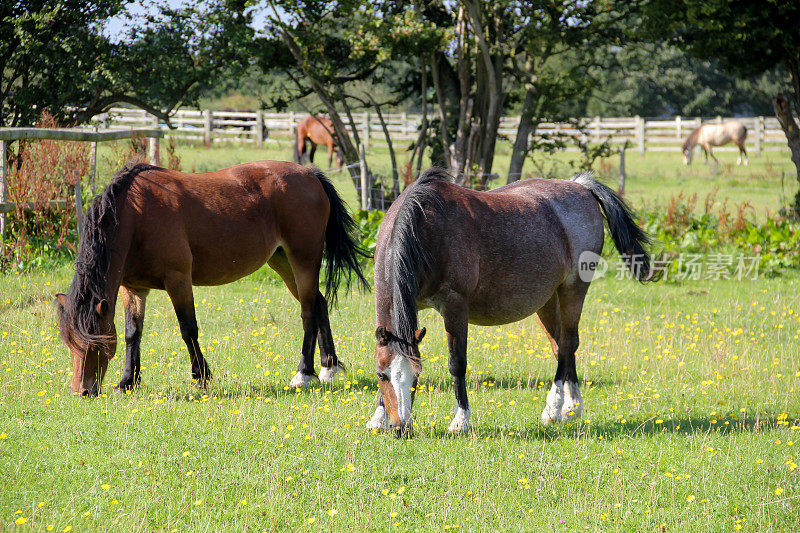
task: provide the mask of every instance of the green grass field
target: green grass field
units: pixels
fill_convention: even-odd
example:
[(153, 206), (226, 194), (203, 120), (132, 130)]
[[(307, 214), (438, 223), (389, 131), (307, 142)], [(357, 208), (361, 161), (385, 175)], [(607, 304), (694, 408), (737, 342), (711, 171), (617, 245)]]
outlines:
[[(87, 400), (72, 398), (67, 387), (72, 366), (56, 332), (52, 293), (68, 286), (70, 267), (55, 272), (7, 276), (0, 280), (0, 467), (0, 529), (79, 531), (103, 529), (135, 531), (264, 530), (577, 530), (797, 530), (800, 505), (800, 274), (790, 271), (778, 278), (744, 282), (710, 281), (647, 285), (605, 278), (593, 283), (582, 318), (579, 368), (587, 410), (583, 421), (543, 429), (538, 421), (555, 367), (548, 343), (533, 317), (501, 328), (471, 327), (468, 378), (475, 430), (456, 439), (445, 434), (455, 404), (447, 370), (446, 342), (440, 317), (428, 310), (420, 320), (430, 331), (423, 344), (423, 375), (414, 409), (416, 434), (405, 441), (364, 429), (378, 390), (373, 373), (372, 295), (354, 294), (343, 298), (331, 317), (339, 354), (350, 367), (348, 379), (329, 387), (297, 392), (286, 387), (297, 365), (301, 335), (298, 304), (263, 271), (227, 287), (196, 289), (200, 339), (217, 379), (207, 391), (196, 391), (190, 383), (188, 360), (167, 295), (157, 291), (150, 296), (143, 342), (143, 384), (138, 393)], [(105, 391), (119, 378), (123, 363), (120, 355), (111, 365)]]
[[(375, 403), (373, 297), (369, 294), (343, 295), (331, 319), (339, 355), (350, 368), (347, 380), (303, 392), (287, 388), (298, 361), (302, 331), (297, 304), (266, 270), (227, 286), (195, 289), (201, 343), (216, 378), (205, 392), (194, 389), (189, 378), (189, 362), (168, 297), (157, 290), (150, 295), (142, 345), (143, 386), (134, 394), (77, 400), (69, 395), (70, 360), (56, 332), (52, 296), (67, 288), (74, 268), (65, 266), (52, 271), (0, 276), (0, 530), (68, 531), (113, 530), (137, 531), (495, 530), (755, 531), (800, 529), (800, 272), (788, 269), (780, 277), (750, 281), (692, 281), (644, 285), (605, 277), (592, 284), (583, 314), (578, 362), (586, 408), (583, 421), (544, 428), (538, 422), (556, 366), (549, 345), (534, 318), (497, 328), (471, 327), (468, 376), (474, 428), (468, 435), (453, 438), (445, 433), (454, 408), (442, 320), (431, 310), (420, 315), (429, 332), (423, 344), (423, 374), (414, 409), (416, 435), (400, 440), (364, 429)], [(678, 154), (628, 154), (628, 199), (637, 207), (661, 207), (681, 191), (698, 194), (700, 210), (706, 194), (717, 189), (717, 204), (751, 202), (756, 218), (780, 208), (780, 173), (786, 172), (786, 196), (796, 191), (788, 155), (766, 154), (745, 168), (733, 166), (734, 154), (720, 153), (721, 167), (683, 167)], [(179, 144), (183, 170), (206, 171), (256, 159), (288, 159), (289, 151), (223, 146), (210, 150)], [(123, 363), (122, 318), (118, 309), (120, 346), (103, 389), (108, 393), (120, 377)], [(100, 152), (101, 184), (120, 158), (111, 145)], [(356, 192), (342, 174), (334, 175), (342, 195), (354, 206)], [(386, 169), (386, 152), (375, 146), (369, 157), (376, 170)], [(614, 177), (616, 161), (598, 164), (599, 173)], [(508, 149), (500, 146), (497, 171), (507, 165)]]
[[(776, 214), (779, 208), (791, 202), (798, 189), (794, 167), (787, 151), (765, 152), (758, 158), (751, 154), (750, 166), (735, 166), (736, 154), (732, 152), (716, 152), (720, 165), (705, 165), (699, 153), (690, 167), (684, 166), (679, 152), (647, 152), (643, 155), (632, 149), (627, 151), (626, 164), (626, 197), (634, 207), (653, 209), (664, 207), (672, 197), (681, 193), (688, 195), (697, 194), (697, 209), (701, 211), (708, 194), (714, 194), (713, 211), (718, 212), (726, 202), (729, 213), (738, 205), (749, 202), (748, 216), (757, 221)], [(293, 160), (290, 143), (267, 143), (262, 149), (231, 143), (216, 145), (211, 150), (197, 145), (177, 143), (176, 154), (180, 157), (182, 170), (200, 172), (214, 170), (241, 163), (264, 159)], [(579, 156), (578, 152), (566, 152), (553, 156), (544, 156), (529, 160), (523, 170), (525, 177), (539, 177), (545, 174), (566, 178), (572, 175), (577, 167), (570, 166)], [(122, 155), (122, 143), (108, 143), (100, 147), (98, 166), (100, 183), (105, 183), (124, 162)], [(391, 176), (391, 166), (387, 147), (376, 142), (367, 154), (367, 159), (374, 172), (384, 176)], [(511, 149), (508, 143), (498, 143), (494, 170), (501, 178), (490, 183), (492, 187), (505, 184)], [(599, 160), (594, 164), (598, 175), (616, 188), (619, 171), (619, 157)], [(330, 176), (351, 206), (358, 206), (356, 192), (346, 172), (330, 172)], [(398, 143), (397, 149), (398, 165), (404, 165), (408, 158), (405, 144)], [(323, 148), (317, 152), (316, 163), (324, 170), (327, 166), (327, 152)]]

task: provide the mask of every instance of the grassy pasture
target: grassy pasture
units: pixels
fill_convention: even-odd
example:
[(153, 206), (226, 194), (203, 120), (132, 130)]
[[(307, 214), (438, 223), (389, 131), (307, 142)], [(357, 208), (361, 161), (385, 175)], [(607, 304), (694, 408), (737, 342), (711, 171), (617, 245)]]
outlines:
[[(632, 149), (626, 152), (627, 190), (626, 197), (634, 207), (655, 209), (665, 207), (672, 196), (697, 194), (697, 209), (702, 211), (704, 202), (709, 194), (715, 194), (713, 210), (718, 211), (724, 202), (729, 212), (742, 203), (749, 202), (748, 214), (752, 219), (761, 220), (792, 200), (798, 188), (788, 150), (777, 152), (764, 152), (759, 158), (751, 154), (750, 166), (735, 166), (736, 152), (716, 152), (720, 165), (705, 165), (699, 153), (690, 167), (684, 166), (679, 152), (647, 152), (643, 155)], [(241, 163), (264, 159), (292, 160), (291, 144), (267, 143), (262, 149), (231, 143), (216, 145), (211, 149), (191, 144), (177, 143), (176, 154), (180, 157), (183, 170), (200, 172), (214, 170)], [(552, 156), (541, 156), (527, 161), (523, 171), (526, 177), (541, 177), (543, 173), (566, 178), (575, 173), (571, 164), (580, 156), (577, 152), (566, 152)], [(121, 155), (121, 143), (107, 143), (100, 147), (98, 162), (99, 182), (104, 183), (124, 161)], [(390, 159), (385, 145), (374, 143), (366, 155), (373, 171), (384, 176), (391, 176)], [(494, 171), (500, 174), (500, 179), (489, 183), (492, 187), (504, 184), (512, 147), (506, 143), (498, 143)], [(596, 173), (615, 188), (619, 171), (619, 157), (595, 162)], [(340, 191), (351, 206), (358, 206), (356, 193), (346, 172), (329, 172)], [(327, 165), (327, 153), (324, 147), (316, 153), (315, 162), (324, 170)], [(398, 165), (404, 165), (407, 160), (404, 143), (397, 143)]]
[[(0, 286), (0, 528), (66, 531), (109, 529), (136, 531), (263, 530), (569, 530), (792, 530), (800, 526), (800, 399), (800, 274), (791, 271), (779, 278), (744, 282), (710, 281), (647, 285), (605, 278), (592, 283), (582, 320), (579, 368), (587, 410), (582, 422), (544, 428), (537, 422), (556, 366), (546, 340), (534, 318), (497, 328), (471, 327), (468, 378), (475, 430), (455, 439), (445, 433), (455, 404), (446, 364), (446, 343), (441, 320), (434, 312), (424, 311), (421, 321), (430, 331), (423, 344), (423, 377), (414, 410), (417, 432), (411, 440), (399, 440), (365, 430), (378, 390), (372, 370), (372, 295), (346, 295), (331, 316), (338, 351), (350, 368), (349, 378), (329, 387), (297, 392), (286, 387), (296, 366), (301, 334), (298, 306), (265, 270), (225, 287), (196, 289), (196, 299), (202, 344), (217, 379), (206, 392), (191, 387), (188, 360), (167, 295), (157, 291), (150, 295), (143, 342), (143, 387), (134, 394), (79, 401), (68, 394), (70, 363), (57, 335), (50, 301), (54, 291), (68, 286), (70, 267), (55, 272), (5, 276)], [(105, 389), (121, 376), (122, 354), (111, 365)]]
[[(253, 530), (565, 530), (792, 530), (800, 527), (800, 398), (800, 271), (786, 271), (781, 277), (742, 282), (719, 280), (646, 285), (606, 278), (593, 282), (582, 318), (578, 368), (587, 409), (582, 422), (543, 428), (538, 421), (556, 364), (535, 318), (498, 328), (470, 328), (469, 385), (474, 431), (456, 439), (445, 434), (454, 406), (441, 318), (427, 310), (420, 320), (430, 331), (423, 344), (423, 377), (414, 410), (417, 431), (413, 439), (399, 441), (363, 428), (377, 398), (372, 358), (374, 321), (371, 295), (345, 295), (330, 316), (339, 354), (351, 369), (348, 378), (332, 386), (299, 392), (287, 389), (298, 360), (301, 331), (298, 305), (266, 269), (228, 286), (195, 290), (201, 342), (217, 379), (207, 391), (196, 391), (190, 383), (188, 357), (167, 295), (156, 290), (150, 295), (143, 342), (143, 386), (137, 393), (85, 401), (69, 397), (70, 362), (57, 334), (50, 300), (70, 282), (72, 268), (0, 277), (0, 529), (67, 531), (110, 529), (142, 531)], [(734, 167), (735, 153), (720, 153), (720, 167), (682, 166), (678, 153), (638, 153), (628, 152), (628, 198), (635, 207), (661, 207), (681, 191), (698, 194), (698, 210), (707, 194), (717, 189), (717, 207), (750, 201), (757, 219), (781, 204), (781, 173), (786, 172), (786, 198), (796, 192), (789, 156), (772, 152), (751, 160), (750, 167)], [(256, 159), (288, 159), (290, 148), (219, 146), (212, 149), (178, 144), (183, 170), (206, 171)], [(100, 150), (100, 185), (119, 164), (120, 150), (109, 143)], [(107, 393), (122, 373), (122, 309), (116, 318), (121, 344), (105, 385)], [(368, 156), (375, 170), (388, 174), (387, 151), (376, 144)], [(344, 197), (355, 206), (355, 192), (343, 174), (331, 174)], [(599, 173), (616, 180), (616, 160), (597, 164)], [(499, 146), (496, 171), (507, 168), (509, 149)], [(570, 175), (564, 155), (558, 157), (564, 176)]]

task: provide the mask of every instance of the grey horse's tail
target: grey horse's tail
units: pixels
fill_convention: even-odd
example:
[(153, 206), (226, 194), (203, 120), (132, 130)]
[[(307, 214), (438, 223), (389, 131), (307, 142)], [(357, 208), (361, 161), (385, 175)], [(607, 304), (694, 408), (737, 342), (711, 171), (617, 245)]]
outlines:
[(651, 271), (651, 260), (646, 248), (650, 243), (650, 239), (646, 232), (636, 224), (634, 214), (630, 207), (610, 188), (595, 180), (592, 172), (584, 172), (576, 175), (571, 180), (587, 188), (597, 200), (604, 214), (615, 246), (635, 278), (640, 281), (654, 281), (654, 277)]

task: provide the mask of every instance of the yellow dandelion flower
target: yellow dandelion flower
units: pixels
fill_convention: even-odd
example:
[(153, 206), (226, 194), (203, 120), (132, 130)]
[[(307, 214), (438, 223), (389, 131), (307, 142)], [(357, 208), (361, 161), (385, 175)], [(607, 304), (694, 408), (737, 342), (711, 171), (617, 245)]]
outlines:
[(15, 520), (15, 524), (20, 525), (22, 525), (26, 523), (28, 518), (20, 516)]
[(337, 515), (338, 514), (338, 510), (336, 509), (331, 509), (326, 513), (331, 517), (333, 517)]
[(777, 496), (781, 495), (784, 491), (785, 490), (781, 487), (777, 487), (774, 491), (774, 494)]

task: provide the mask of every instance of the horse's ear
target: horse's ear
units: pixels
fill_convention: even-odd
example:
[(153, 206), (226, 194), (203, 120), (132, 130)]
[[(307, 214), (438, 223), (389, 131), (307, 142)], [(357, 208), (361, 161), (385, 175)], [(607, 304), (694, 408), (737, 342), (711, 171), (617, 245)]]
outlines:
[(100, 317), (105, 316), (108, 311), (109, 307), (108, 301), (106, 299), (102, 299), (95, 307), (96, 312)]
[(416, 330), (414, 335), (415, 343), (418, 344), (422, 341), (426, 334), (426, 328), (422, 327), (424, 328)]
[(388, 344), (390, 339), (390, 335), (384, 326), (380, 326), (375, 330), (375, 335), (379, 345), (384, 346)]
[(56, 310), (60, 317), (63, 312), (67, 304), (67, 297), (64, 293), (59, 293), (55, 295), (54, 305), (56, 306)]

